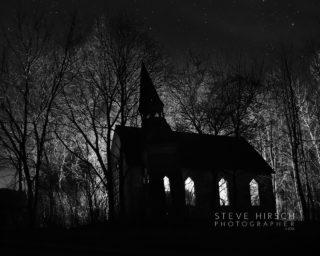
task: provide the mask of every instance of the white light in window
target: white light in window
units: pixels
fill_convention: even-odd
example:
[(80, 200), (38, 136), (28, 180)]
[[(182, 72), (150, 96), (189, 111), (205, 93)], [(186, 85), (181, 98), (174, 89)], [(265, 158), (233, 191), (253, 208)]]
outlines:
[(259, 206), (260, 204), (259, 191), (258, 184), (253, 178), (249, 184), (250, 188), (251, 205), (254, 206)]
[(164, 183), (164, 187), (165, 193), (170, 193), (170, 183), (169, 178), (165, 176), (163, 179)]
[(195, 193), (194, 182), (189, 176), (185, 181), (185, 191), (186, 205), (189, 205), (194, 206), (195, 204)]
[(170, 190), (170, 182), (168, 177), (166, 175), (163, 179), (164, 184), (165, 198), (165, 205), (166, 215), (170, 214), (169, 213), (170, 208), (172, 203), (172, 200), (170, 192), (171, 188)]
[(220, 206), (229, 206), (228, 189), (227, 185), (227, 181), (226, 180), (222, 178), (221, 180), (220, 178), (219, 185), (219, 192), (220, 202)]

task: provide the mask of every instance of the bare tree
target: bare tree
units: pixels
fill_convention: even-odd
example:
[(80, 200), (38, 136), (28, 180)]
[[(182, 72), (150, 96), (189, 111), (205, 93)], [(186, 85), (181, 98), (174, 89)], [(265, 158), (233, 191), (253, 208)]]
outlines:
[(254, 112), (258, 104), (257, 97), (261, 86), (260, 83), (262, 68), (256, 66), (255, 72), (248, 72), (244, 67), (243, 63), (236, 65), (224, 64), (222, 69), (221, 64), (213, 60), (209, 57), (194, 53), (190, 51), (186, 54), (185, 61), (176, 69), (172, 69), (168, 88), (172, 98), (174, 112), (176, 113), (176, 122), (179, 127), (183, 126), (200, 133), (208, 133), (218, 135), (234, 135), (239, 136), (248, 133), (249, 128), (253, 126), (255, 121), (250, 113)]
[(7, 150), (11, 158), (15, 158), (20, 180), (24, 179), (28, 197), (28, 207), (31, 225), (34, 224), (39, 192), (39, 177), (42, 169), (46, 144), (50, 136), (49, 127), (54, 114), (55, 100), (67, 82), (66, 75), (70, 70), (72, 59), (73, 35), (75, 23), (73, 19), (65, 35), (63, 45), (58, 45), (54, 43), (49, 25), (44, 13), (35, 11), (28, 15), (17, 10), (13, 22), (9, 28), (3, 31), (4, 42), (6, 47), (6, 57), (5, 61), (6, 69), (1, 78), (1, 112), (0, 117), (1, 143)]
[[(97, 19), (92, 32), (87, 42), (77, 53), (81, 60), (78, 64), (80, 71), (77, 75), (77, 82), (66, 89), (61, 107), (61, 112), (66, 118), (63, 126), (72, 133), (78, 134), (72, 142), (82, 149), (81, 144), (88, 146), (98, 165), (94, 169), (108, 191), (108, 205), (109, 219), (113, 219), (114, 207), (114, 195), (111, 145), (113, 132), (117, 124), (124, 126), (127, 122), (137, 126), (137, 117), (136, 113), (138, 98), (138, 90), (141, 61), (148, 63), (154, 74), (161, 69), (161, 57), (158, 47), (144, 32), (139, 30), (128, 18), (122, 16), (110, 20), (104, 17)], [(57, 131), (57, 135), (69, 150), (79, 157), (61, 135)], [(121, 186), (123, 178), (119, 172)], [(88, 163), (95, 165), (91, 159)], [(119, 205), (120, 209), (125, 209)], [(61, 131), (65, 133), (66, 129)]]
[[(302, 124), (298, 100), (298, 84), (296, 76), (294, 74), (294, 67), (286, 49), (283, 48), (281, 58), (279, 65), (279, 72), (276, 79), (276, 85), (279, 98), (278, 104), (281, 104), (288, 135), (289, 142), (291, 150), (291, 155), (293, 167), (293, 177), (297, 194), (301, 207), (301, 214), (304, 220), (308, 221), (310, 218), (310, 210), (307, 199), (313, 205), (313, 200), (311, 191), (305, 152), (304, 143), (302, 132)], [(305, 183), (305, 189), (303, 188)]]

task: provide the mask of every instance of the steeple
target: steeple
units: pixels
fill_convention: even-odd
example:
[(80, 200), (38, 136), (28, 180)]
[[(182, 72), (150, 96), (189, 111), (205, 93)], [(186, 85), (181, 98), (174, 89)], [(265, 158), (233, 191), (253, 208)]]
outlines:
[(138, 109), (142, 119), (142, 126), (144, 126), (146, 122), (159, 119), (163, 119), (164, 121), (163, 109), (164, 105), (161, 100), (155, 88), (147, 70), (143, 62), (141, 66), (140, 85), (140, 96), (139, 107)]

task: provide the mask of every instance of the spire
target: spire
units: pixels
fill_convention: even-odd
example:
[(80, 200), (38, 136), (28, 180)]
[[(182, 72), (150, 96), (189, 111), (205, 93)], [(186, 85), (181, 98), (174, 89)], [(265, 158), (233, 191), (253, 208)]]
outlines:
[(147, 70), (143, 62), (141, 66), (140, 85), (140, 96), (139, 109), (138, 107), (139, 113), (140, 113), (142, 118), (142, 122), (151, 118), (151, 119), (161, 117), (163, 118), (163, 109), (164, 105), (159, 97)]

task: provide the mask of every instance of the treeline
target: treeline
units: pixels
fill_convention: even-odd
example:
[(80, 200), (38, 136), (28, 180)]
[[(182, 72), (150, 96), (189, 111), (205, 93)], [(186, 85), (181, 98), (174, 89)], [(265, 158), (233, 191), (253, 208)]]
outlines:
[(173, 129), (219, 135), (242, 136), (248, 139), (275, 170), (274, 185), (278, 212), (294, 212), (298, 218), (307, 220), (319, 218), (319, 174), (320, 155), (319, 151), (320, 121), (319, 97), (320, 59), (316, 53), (308, 63), (302, 63), (299, 56), (283, 47), (272, 63), (267, 65), (245, 61), (227, 61), (223, 57), (202, 55), (191, 51), (176, 65), (160, 44), (150, 37), (145, 28), (124, 15), (113, 17), (97, 17), (90, 32), (83, 32), (77, 16), (72, 14), (65, 18), (64, 26), (55, 27), (55, 23), (42, 12), (35, 11), (28, 13), (16, 12), (12, 20), (2, 25), (0, 71), (0, 123), (1, 163), (16, 171), (14, 188), (27, 194), (29, 224), (41, 226), (74, 226), (113, 219), (113, 198), (111, 152), (112, 135), (116, 125), (140, 126), (140, 120), (137, 109), (139, 97), (139, 80), (141, 61), (145, 63), (166, 105), (166, 116)]
[(217, 56), (210, 58), (189, 52), (181, 66), (176, 69), (172, 69), (167, 82), (167, 95), (172, 101), (170, 113), (176, 130), (184, 130), (208, 134), (245, 137), (266, 160), (274, 170), (273, 183), (277, 206), (277, 212), (294, 214), (297, 220), (319, 220), (320, 214), (319, 202), (320, 198), (319, 182), (320, 174), (319, 142), (320, 106), (319, 73), (320, 61), (318, 53), (303, 56), (292, 48), (281, 45), (267, 63), (239, 59), (235, 61), (226, 61)]

